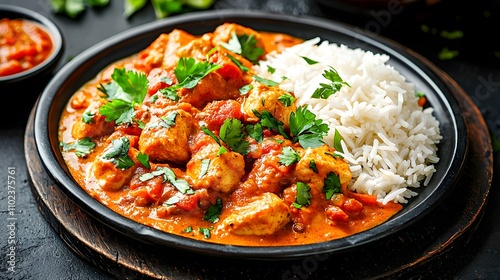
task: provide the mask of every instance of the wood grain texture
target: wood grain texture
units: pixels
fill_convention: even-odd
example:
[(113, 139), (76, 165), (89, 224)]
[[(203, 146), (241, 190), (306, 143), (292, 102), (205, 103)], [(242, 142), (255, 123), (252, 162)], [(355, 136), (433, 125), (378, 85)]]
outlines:
[(30, 117), (25, 134), (25, 154), (33, 193), (44, 216), (68, 246), (76, 253), (99, 269), (119, 279), (325, 279), (427, 279), (451, 277), (459, 268), (460, 261), (466, 262), (469, 256), (451, 257), (464, 252), (473, 252), (479, 241), (472, 237), (480, 222), (489, 194), (493, 172), (493, 158), (490, 138), (487, 127), (479, 111), (472, 101), (454, 81), (444, 76), (459, 101), (464, 115), (469, 136), (469, 150), (463, 173), (451, 194), (436, 208), (423, 219), (397, 233), (377, 241), (341, 254), (318, 254), (295, 260), (265, 261), (253, 261), (214, 257), (150, 245), (132, 239), (108, 227), (81, 210), (77, 205), (65, 196), (45, 171), (36, 150), (33, 134), (33, 112)]

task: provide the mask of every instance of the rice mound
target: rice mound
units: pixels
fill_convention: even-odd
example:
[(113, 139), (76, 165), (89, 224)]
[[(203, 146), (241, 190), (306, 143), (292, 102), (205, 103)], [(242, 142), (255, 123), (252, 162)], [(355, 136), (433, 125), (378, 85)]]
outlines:
[[(329, 125), (330, 131), (323, 141), (332, 146), (336, 128), (342, 137), (343, 156), (349, 164), (354, 178), (348, 188), (359, 193), (376, 195), (379, 201), (385, 204), (390, 201), (408, 203), (407, 199), (417, 195), (413, 188), (427, 185), (435, 171), (434, 164), (438, 162), (437, 145), (442, 138), (438, 121), (433, 115), (433, 107), (424, 109), (418, 105), (418, 98), (415, 94), (415, 86), (387, 63), (389, 56), (322, 41), (317, 37), (284, 50), (279, 54), (274, 52), (267, 55), (266, 59), (253, 67), (259, 76), (281, 82), (279, 87), (294, 94), (299, 106), (307, 105), (309, 110)], [(339, 92), (332, 95), (327, 99), (316, 99), (311, 96), (320, 83), (331, 83), (322, 76), (323, 71), (331, 67), (338, 71), (341, 78), (348, 83), (350, 87), (344, 85)], [(306, 57), (320, 63), (310, 65), (301, 57)], [(268, 66), (275, 68), (274, 72), (270, 73)]]

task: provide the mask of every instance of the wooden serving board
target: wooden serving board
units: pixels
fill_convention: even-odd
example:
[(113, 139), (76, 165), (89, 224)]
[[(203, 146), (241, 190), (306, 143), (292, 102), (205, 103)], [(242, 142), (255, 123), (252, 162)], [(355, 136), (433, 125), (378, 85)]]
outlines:
[(415, 276), (421, 278), (428, 277), (451, 278), (461, 266), (469, 261), (475, 251), (483, 242), (481, 238), (475, 238), (486, 204), (493, 174), (493, 156), (489, 133), (481, 114), (469, 97), (450, 79), (447, 84), (457, 88), (454, 92), (464, 114), (469, 136), (469, 155), (458, 184), (444, 201), (423, 219), (402, 231), (348, 252), (339, 254), (321, 254), (293, 260), (265, 261), (242, 260), (237, 258), (224, 258), (171, 249), (166, 249), (134, 240), (104, 225), (83, 211), (61, 191), (46, 172), (38, 155), (34, 140), (32, 111), (25, 133), (25, 155), (31, 180), (32, 191), (35, 196), (41, 212), (56, 232), (74, 252), (96, 267), (120, 279), (339, 279), (378, 279), (382, 278), (405, 279)]

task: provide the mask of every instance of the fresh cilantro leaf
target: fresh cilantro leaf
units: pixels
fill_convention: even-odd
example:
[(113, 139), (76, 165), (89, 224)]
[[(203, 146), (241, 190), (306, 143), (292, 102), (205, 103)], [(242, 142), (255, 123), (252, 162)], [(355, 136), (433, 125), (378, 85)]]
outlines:
[(318, 63), (320, 62), (316, 61), (304, 56), (301, 56), (301, 58), (303, 58), (309, 65), (313, 65)]
[(267, 65), (267, 71), (272, 74), (274, 74), (276, 70), (275, 68), (270, 66), (271, 65)]
[(203, 125), (202, 124), (201, 128), (204, 133), (208, 135), (216, 141), (219, 146), (221, 146), (221, 143), (219, 138), (210, 130), (205, 126)]
[(160, 117), (161, 121), (159, 125), (164, 128), (168, 128), (167, 129), (175, 125), (176, 118), (179, 112), (175, 111), (166, 116), (162, 116), (161, 119)]
[(218, 197), (215, 204), (210, 207), (205, 214), (203, 218), (203, 220), (209, 221), (210, 222), (215, 223), (219, 221), (219, 216), (221, 213), (223, 208), (222, 199), (219, 197)]
[(237, 59), (229, 54), (226, 54), (239, 68), (241, 70), (244, 72), (248, 72), (249, 69), (241, 64)]
[(251, 89), (252, 90), (253, 89), (253, 85), (249, 84), (247, 85), (245, 85), (240, 88), (239, 91), (241, 95), (245, 95), (249, 93)]
[(159, 90), (165, 97), (174, 101), (178, 101), (179, 100), (179, 96), (176, 89), (180, 87), (166, 87), (168, 88), (163, 88)]
[(211, 236), (211, 230), (213, 230), (213, 227), (206, 228), (200, 227), (199, 230), (199, 232), (203, 234), (204, 238), (209, 239)]
[(92, 113), (88, 110), (86, 110), (82, 115), (82, 121), (87, 124), (94, 123), (96, 122), (93, 119), (93, 118), (95, 115), (96, 114)]
[(233, 150), (243, 155), (248, 154), (248, 150), (249, 142), (244, 140), (245, 135), (243, 132), (243, 125), (240, 120), (233, 118), (227, 118), (224, 122), (220, 128), (219, 135), (220, 139), (225, 143)]
[(248, 124), (245, 128), (246, 133), (251, 137), (257, 141), (259, 143), (263, 141), (263, 130), (261, 122), (256, 124)]
[(311, 204), (310, 200), (312, 196), (310, 192), (310, 187), (309, 185), (302, 182), (297, 182), (296, 187), (296, 198), (295, 203), (298, 205), (303, 206), (307, 206)]
[(127, 70), (124, 68), (115, 68), (113, 74), (111, 75), (112, 79), (116, 82), (127, 96), (127, 100), (133, 101), (138, 104), (142, 103), (147, 93), (149, 81), (148, 80), (145, 73), (131, 70)]
[(334, 141), (333, 145), (335, 149), (336, 150), (342, 153), (344, 152), (341, 144), (342, 138), (342, 137), (338, 131), (339, 130), (335, 129), (334, 136)]
[(119, 99), (116, 99), (101, 106), (99, 110), (100, 114), (106, 117), (105, 121), (109, 122), (112, 121), (116, 121), (116, 124), (127, 123), (131, 123), (135, 114), (135, 110), (133, 104), (133, 103)]
[(301, 158), (299, 154), (292, 148), (288, 146), (287, 146), (282, 149), (282, 152), (279, 156), (278, 154), (279, 159), (279, 163), (280, 163), (286, 166), (289, 166), (300, 161)]
[(190, 233), (194, 230), (193, 229), (192, 226), (188, 226), (187, 228), (183, 230), (183, 232)]
[(327, 134), (329, 129), (327, 124), (323, 123), (321, 119), (316, 119), (316, 115), (308, 110), (306, 107), (302, 106), (297, 108), (297, 111), (290, 114), (290, 130), (292, 137), (292, 142), (294, 143), (299, 142), (303, 148), (309, 148), (307, 147), (315, 148), (320, 146), (324, 144), (323, 137)]
[(130, 141), (126, 136), (121, 138), (112, 140), (112, 144), (110, 148), (106, 152), (103, 156), (104, 159), (110, 160), (114, 163), (116, 167), (122, 169), (126, 169), (132, 167), (135, 163), (129, 155), (128, 153), (130, 146)]
[(150, 166), (149, 159), (149, 155), (143, 153), (139, 153), (137, 156), (137, 160), (145, 167), (148, 169), (152, 168)]
[(310, 160), (309, 164), (309, 168), (315, 172), (316, 173), (320, 172), (318, 170), (314, 159), (313, 159), (311, 160)]
[(342, 79), (336, 70), (332, 67), (331, 66), (329, 70), (325, 70), (322, 75), (328, 80), (332, 82), (330, 84), (320, 83), (321, 87), (316, 89), (312, 95), (312, 98), (317, 98), (326, 99), (340, 90), (343, 85), (350, 86), (347, 82), (343, 81)]
[(189, 89), (193, 88), (197, 85), (199, 81), (211, 72), (221, 68), (221, 65), (208, 62), (209, 61), (202, 62), (198, 62), (193, 58), (189, 57), (189, 58), (184, 57), (179, 59), (178, 63), (175, 69), (174, 68), (174, 73), (179, 83), (178, 87), (182, 86), (183, 87)]
[(260, 123), (263, 128), (268, 128), (268, 129), (277, 131), (280, 134), (287, 139), (289, 139), (289, 137), (284, 128), (284, 123), (274, 117), (270, 112), (266, 111), (265, 110), (259, 113), (258, 111), (254, 110), (253, 111), (254, 115), (258, 117), (260, 119)]
[(156, 176), (162, 176), (164, 177), (163, 181), (165, 182), (169, 182), (180, 192), (184, 194), (193, 194), (194, 190), (190, 187), (187, 181), (182, 179), (178, 179), (175, 174), (173, 170), (167, 167), (157, 167), (155, 171), (148, 173), (144, 173), (138, 178), (142, 181), (146, 181)]
[(333, 172), (330, 172), (327, 176), (324, 181), (323, 192), (324, 193), (327, 200), (332, 198), (331, 197), (336, 193), (341, 193), (341, 189), (340, 180), (338, 176)]
[(286, 107), (288, 107), (292, 105), (295, 100), (295, 96), (294, 98), (291, 94), (286, 93), (278, 97), (278, 100)]
[(200, 174), (198, 175), (198, 179), (201, 179), (207, 172), (209, 168), (210, 164), (210, 159), (202, 159), (201, 164)]
[(258, 60), (260, 56), (264, 53), (264, 49), (256, 46), (257, 42), (253, 34), (251, 35), (243, 34), (239, 36), (232, 30), (230, 40), (226, 43), (222, 43), (220, 45), (234, 53), (239, 54), (243, 57), (247, 59), (251, 62), (255, 64)]
[(260, 77), (256, 75), (253, 75), (253, 78), (257, 81), (267, 86), (278, 86), (279, 84), (279, 83), (272, 80), (267, 79)]
[(60, 142), (60, 146), (62, 147), (63, 151), (66, 151), (75, 150), (75, 154), (79, 157), (83, 157), (89, 154), (90, 154), (91, 150), (95, 147), (95, 143), (88, 137), (87, 137), (73, 143), (68, 143)]

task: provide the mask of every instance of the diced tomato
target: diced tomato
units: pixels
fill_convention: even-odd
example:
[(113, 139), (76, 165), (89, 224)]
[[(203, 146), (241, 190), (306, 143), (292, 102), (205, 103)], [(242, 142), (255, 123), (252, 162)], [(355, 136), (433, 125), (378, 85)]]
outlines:
[(423, 97), (420, 97), (418, 101), (418, 105), (422, 107), (426, 104), (427, 100), (425, 96), (421, 96)]
[(181, 198), (179, 202), (176, 203), (176, 206), (181, 209), (185, 211), (189, 211), (194, 209), (197, 207), (199, 200), (199, 196), (195, 194), (193, 195), (185, 195)]
[(222, 64), (221, 68), (217, 69), (216, 72), (220, 74), (225, 80), (234, 79), (242, 79), (242, 72), (240, 68), (238, 66), (231, 62), (227, 63)]
[(355, 214), (359, 213), (363, 208), (363, 204), (357, 200), (353, 198), (350, 198), (346, 199), (341, 207), (342, 207), (342, 209), (350, 213)]
[(342, 223), (348, 222), (349, 218), (349, 217), (340, 207), (332, 205), (333, 206), (329, 206), (326, 210), (326, 215), (329, 220), (336, 222), (344, 222)]
[(207, 128), (218, 131), (226, 119), (232, 118), (241, 120), (243, 115), (240, 109), (241, 105), (238, 101), (232, 100), (224, 100), (222, 101), (214, 101), (207, 105), (204, 111), (206, 116), (204, 120), (207, 125)]

